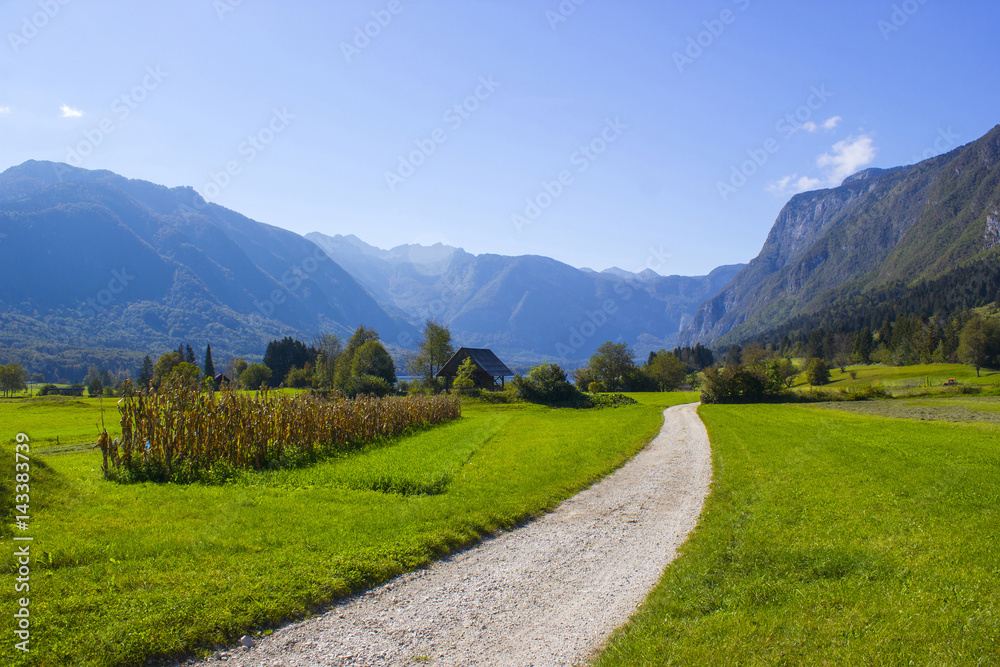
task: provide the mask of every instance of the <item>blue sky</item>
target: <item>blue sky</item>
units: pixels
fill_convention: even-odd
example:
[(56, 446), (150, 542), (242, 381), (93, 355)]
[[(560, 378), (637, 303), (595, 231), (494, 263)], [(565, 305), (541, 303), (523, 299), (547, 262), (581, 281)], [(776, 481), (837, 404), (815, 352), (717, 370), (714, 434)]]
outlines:
[(1000, 26), (1000, 6), (986, 0), (807, 3), (724, 0), (697, 3), (626, 0), (379, 0), (344, 3), (213, 0), (140, 1), (14, 0), (0, 5), (0, 169), (31, 159), (62, 161), (173, 186), (192, 185), (209, 199), (259, 220), (299, 232), (352, 233), (379, 247), (441, 241), (475, 253), (542, 254), (577, 266), (651, 268), (662, 274), (698, 274), (755, 256), (781, 207), (795, 191), (827, 187), (862, 167), (907, 164), (975, 140), (1000, 122), (995, 33)]

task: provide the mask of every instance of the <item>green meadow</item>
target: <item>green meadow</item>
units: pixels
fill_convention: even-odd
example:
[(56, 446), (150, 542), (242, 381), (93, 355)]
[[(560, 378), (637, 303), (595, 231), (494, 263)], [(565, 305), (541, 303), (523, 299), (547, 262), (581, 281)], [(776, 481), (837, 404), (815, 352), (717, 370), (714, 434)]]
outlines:
[[(34, 536), (31, 581), (31, 655), (15, 650), (9, 636), (0, 645), (4, 665), (138, 665), (149, 659), (199, 655), (218, 645), (232, 644), (241, 634), (266, 632), (280, 623), (314, 614), (343, 597), (419, 567), (495, 531), (507, 529), (544, 512), (623, 464), (649, 441), (661, 427), (664, 407), (697, 400), (697, 394), (640, 395), (640, 405), (600, 410), (553, 410), (536, 406), (467, 404), (459, 420), (308, 468), (248, 474), (228, 485), (118, 484), (101, 479), (100, 452), (92, 448), (101, 418), (101, 403), (95, 399), (50, 399), (0, 402), (5, 486), (4, 511), (10, 511), (14, 436), (24, 431), (32, 440), (30, 535)], [(0, 556), (4, 574), (0, 594), (5, 610), (14, 608), (13, 573), (17, 567), (9, 549)], [(114, 401), (104, 400), (105, 421), (114, 436), (117, 415)], [(12, 530), (9, 518), (3, 524), (5, 543)]]
[[(965, 386), (979, 387), (985, 389), (1000, 387), (1000, 372), (982, 369), (980, 378), (971, 366), (958, 364), (930, 364), (900, 367), (876, 365), (846, 367), (844, 373), (838, 368), (831, 368), (831, 384), (824, 385), (822, 389), (834, 389), (860, 387), (880, 384), (894, 394), (914, 390), (939, 388), (952, 379)], [(795, 389), (801, 389), (809, 387), (804, 373), (797, 378)], [(799, 359), (799, 366), (803, 365), (804, 361)]]
[(956, 410), (995, 416), (1000, 408), (1000, 398), (925, 399), (934, 415), (907, 401), (869, 401), (870, 414), (856, 414), (840, 405), (701, 406), (700, 411), (713, 444), (714, 480), (700, 524), (637, 615), (615, 636), (596, 664), (602, 667), (630, 665), (1000, 665), (1000, 429), (994, 421), (955, 423)]
[[(466, 403), (460, 420), (308, 468), (252, 473), (226, 485), (113, 484), (100, 478), (100, 453), (92, 447), (102, 415), (99, 400), (58, 398), (0, 402), (6, 486), (12, 482), (14, 434), (25, 431), (32, 439), (32, 654), (28, 660), (6, 638), (0, 647), (4, 665), (127, 665), (200, 654), (248, 633), (264, 634), (281, 623), (318, 613), (336, 601), (543, 513), (626, 461), (658, 431), (663, 407), (698, 400), (695, 394), (634, 394), (640, 405), (606, 410), (552, 410), (535, 406)], [(702, 406), (715, 457), (712, 489), (698, 527), (635, 617), (616, 634), (597, 665), (785, 664), (980, 665), (1000, 663), (1000, 544), (1000, 397), (952, 395), (810, 405)], [(916, 382), (925, 377), (970, 380), (955, 368), (869, 369), (884, 381)], [(3, 552), (3, 609), (14, 608), (13, 558)], [(115, 433), (115, 401), (104, 399), (104, 421)], [(9, 519), (3, 525), (5, 543), (11, 535)]]

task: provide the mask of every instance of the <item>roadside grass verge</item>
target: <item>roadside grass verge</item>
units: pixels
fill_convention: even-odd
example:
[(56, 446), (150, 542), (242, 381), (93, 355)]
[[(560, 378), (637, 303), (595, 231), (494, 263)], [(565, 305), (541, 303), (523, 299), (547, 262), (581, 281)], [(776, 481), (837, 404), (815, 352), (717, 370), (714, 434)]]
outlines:
[(715, 477), (700, 524), (641, 609), (613, 639), (596, 664), (602, 667), (625, 665), (903, 664), (980, 665), (1000, 663), (1000, 544), (1000, 450), (993, 425), (929, 423), (849, 414), (812, 406), (772, 405), (764, 406), (703, 406), (700, 410), (712, 441)]
[[(101, 479), (100, 453), (83, 448), (32, 448), (31, 589), (32, 652), (26, 657), (5, 639), (0, 648), (4, 665), (140, 665), (149, 660), (199, 655), (217, 645), (231, 645), (241, 634), (258, 632), (318, 612), (337, 600), (418, 567), (495, 531), (510, 528), (547, 510), (622, 465), (659, 432), (663, 407), (698, 400), (695, 394), (656, 394), (633, 406), (602, 410), (555, 410), (529, 405), (468, 405), (459, 420), (307, 468), (248, 474), (238, 482), (219, 486), (140, 483), (124, 486)], [(0, 404), (5, 486), (13, 472), (12, 439), (18, 431), (27, 431), (35, 443), (47, 443), (51, 433), (61, 434), (60, 443), (93, 441), (95, 409), (85, 400), (82, 405), (64, 404), (41, 420), (24, 404)], [(0, 556), (4, 577), (0, 597), (4, 609), (14, 608), (14, 558), (8, 550)], [(114, 404), (106, 417), (111, 432)]]

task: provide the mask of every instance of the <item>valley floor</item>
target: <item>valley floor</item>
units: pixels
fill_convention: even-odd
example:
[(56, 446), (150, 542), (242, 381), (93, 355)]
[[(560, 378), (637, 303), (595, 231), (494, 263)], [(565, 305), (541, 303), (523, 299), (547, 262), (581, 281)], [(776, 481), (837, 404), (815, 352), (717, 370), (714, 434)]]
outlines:
[(1000, 455), (995, 417), (1000, 399), (989, 396), (947, 396), (819, 405), (703, 406), (699, 411), (710, 433), (716, 475), (700, 523), (639, 613), (619, 632), (596, 664), (600, 667), (663, 665), (1000, 665), (1000, 606), (995, 592), (1000, 588)]
[(663, 429), (654, 441), (617, 472), (561, 504), (556, 510), (531, 523), (436, 564), (426, 570), (404, 576), (335, 607), (322, 616), (277, 631), (250, 651), (237, 651), (226, 664), (248, 667), (272, 663), (290, 667), (325, 665), (403, 666), (423, 662), (440, 666), (492, 665), (497, 666), (572, 666), (587, 660), (615, 629), (627, 620), (646, 596), (698, 520), (711, 477), (711, 455), (707, 434), (692, 404), (667, 409)]

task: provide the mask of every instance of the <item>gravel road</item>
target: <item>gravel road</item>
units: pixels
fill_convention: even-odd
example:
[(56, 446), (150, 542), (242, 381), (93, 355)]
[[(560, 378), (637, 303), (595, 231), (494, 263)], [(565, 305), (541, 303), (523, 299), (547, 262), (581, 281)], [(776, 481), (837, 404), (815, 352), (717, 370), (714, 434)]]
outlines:
[(321, 616), (277, 630), (251, 649), (233, 649), (220, 656), (227, 664), (248, 667), (428, 665), (567, 666), (586, 664), (616, 628), (623, 624), (643, 601), (698, 520), (712, 475), (709, 440), (693, 404), (666, 409), (664, 426), (656, 439), (620, 470), (572, 498), (538, 520), (441, 561), (427, 569), (399, 577), (384, 585), (342, 603)]

